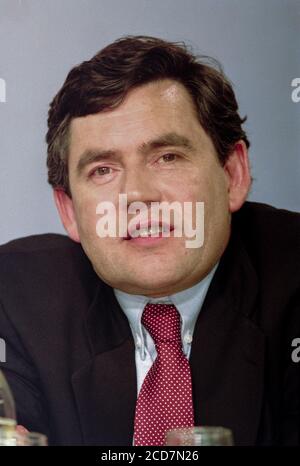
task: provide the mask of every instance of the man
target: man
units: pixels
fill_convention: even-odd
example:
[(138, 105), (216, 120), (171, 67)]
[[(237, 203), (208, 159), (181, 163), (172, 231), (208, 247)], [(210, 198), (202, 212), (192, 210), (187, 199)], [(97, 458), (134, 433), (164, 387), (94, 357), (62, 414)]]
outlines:
[[(47, 135), (49, 180), (61, 219), (70, 239), (59, 235), (43, 235), (17, 240), (2, 246), (0, 262), (0, 331), (7, 344), (7, 360), (2, 366), (16, 398), (18, 421), (26, 427), (47, 434), (51, 444), (161, 445), (167, 428), (196, 425), (220, 425), (232, 430), (236, 445), (299, 444), (300, 396), (299, 366), (291, 358), (293, 341), (300, 335), (299, 286), (300, 218), (297, 214), (246, 201), (251, 182), (247, 150), (249, 146), (232, 88), (221, 71), (190, 54), (184, 46), (149, 37), (127, 37), (117, 41), (72, 70), (50, 106)], [(192, 206), (189, 216), (183, 216), (182, 221), (192, 218), (194, 227), (201, 228), (197, 220), (197, 206), (204, 204), (204, 240), (199, 247), (187, 247), (188, 234), (175, 235), (176, 212), (166, 225), (160, 218), (152, 225), (152, 204), (170, 205), (182, 206), (188, 203)], [(117, 228), (123, 235), (101, 235), (98, 228), (102, 202), (115, 207)], [(133, 219), (132, 203), (142, 203), (149, 220), (136, 222), (133, 228), (121, 228), (121, 210), (128, 214), (128, 222)], [(120, 203), (120, 195), (126, 195), (125, 210)]]

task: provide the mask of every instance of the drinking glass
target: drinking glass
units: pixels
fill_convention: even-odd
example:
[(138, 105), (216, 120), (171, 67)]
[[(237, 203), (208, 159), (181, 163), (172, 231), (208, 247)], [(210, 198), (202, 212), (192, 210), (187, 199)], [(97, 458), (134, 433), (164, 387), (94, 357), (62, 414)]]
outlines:
[(11, 391), (2, 371), (0, 369), (0, 418), (16, 419), (16, 413), (14, 400)]
[(0, 446), (16, 446), (20, 445), (20, 437), (21, 437), (15, 429), (15, 427), (13, 424), (9, 425), (8, 424), (4, 425), (2, 424), (0, 427)]
[(186, 428), (182, 428), (172, 429), (166, 432), (166, 441), (165, 445), (170, 446), (233, 446), (233, 436), (231, 430), (223, 427), (217, 427), (195, 426), (197, 427)]
[(33, 432), (30, 432), (23, 434), (23, 446), (47, 446), (48, 444), (47, 438), (44, 434)]

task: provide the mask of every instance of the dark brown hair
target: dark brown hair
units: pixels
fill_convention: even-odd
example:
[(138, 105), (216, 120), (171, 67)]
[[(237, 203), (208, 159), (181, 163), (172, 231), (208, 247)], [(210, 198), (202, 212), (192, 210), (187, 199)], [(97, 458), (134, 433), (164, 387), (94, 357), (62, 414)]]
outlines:
[(157, 38), (142, 36), (129, 36), (117, 40), (103, 49), (92, 58), (73, 68), (69, 73), (62, 87), (50, 105), (48, 117), (48, 130), (46, 138), (48, 146), (48, 181), (55, 188), (62, 188), (70, 195), (68, 176), (68, 147), (70, 122), (74, 118), (112, 109), (120, 105), (129, 91), (137, 87), (155, 80), (173, 79), (183, 84), (193, 99), (200, 123), (212, 140), (222, 166), (238, 140), (244, 140), (248, 148), (249, 142), (242, 126), (246, 118), (242, 119), (238, 113), (238, 105), (231, 85), (217, 62), (207, 57), (195, 57), (183, 43), (172, 43)]

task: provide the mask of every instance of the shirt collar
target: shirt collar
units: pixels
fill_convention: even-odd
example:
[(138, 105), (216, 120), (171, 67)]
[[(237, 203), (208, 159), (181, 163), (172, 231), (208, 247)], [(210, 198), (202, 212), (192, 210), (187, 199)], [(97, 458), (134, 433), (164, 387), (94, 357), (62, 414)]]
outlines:
[(145, 340), (141, 322), (142, 313), (147, 303), (157, 303), (174, 304), (180, 313), (181, 319), (181, 333), (183, 341), (187, 338), (192, 338), (193, 333), (196, 322), (210, 284), (219, 263), (217, 263), (205, 278), (193, 286), (189, 288), (169, 296), (154, 298), (150, 298), (146, 296), (129, 294), (117, 289), (114, 289), (115, 296), (121, 307), (128, 319), (135, 341), (136, 346), (140, 351), (142, 359), (145, 353)]

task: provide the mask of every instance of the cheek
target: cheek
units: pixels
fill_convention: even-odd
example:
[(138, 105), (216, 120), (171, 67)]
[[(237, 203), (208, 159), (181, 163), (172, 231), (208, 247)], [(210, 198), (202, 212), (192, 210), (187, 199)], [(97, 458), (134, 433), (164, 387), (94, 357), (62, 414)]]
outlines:
[(197, 172), (195, 169), (195, 173), (191, 173), (181, 182), (180, 187), (180, 192), (178, 189), (178, 184), (175, 189), (180, 200), (185, 202), (189, 201), (193, 202), (198, 201), (202, 201), (206, 202), (211, 197), (214, 187), (211, 177), (207, 173)]
[(97, 218), (96, 209), (99, 201), (94, 198), (88, 198), (79, 195), (74, 201), (75, 209), (75, 216), (79, 231), (81, 236), (84, 235), (92, 236), (96, 235), (96, 226)]
[(224, 173), (221, 167), (212, 167), (190, 178), (190, 184), (187, 191), (183, 193), (186, 198), (188, 197), (194, 201), (203, 202), (204, 204), (204, 219), (205, 233), (206, 237), (211, 236), (213, 230), (216, 232), (223, 228), (227, 223), (228, 219), (229, 205), (228, 195), (226, 181)]
[(214, 163), (206, 169), (199, 178), (198, 182), (199, 190), (200, 194), (203, 198), (209, 204), (215, 205), (220, 202), (223, 203), (227, 196), (227, 192), (226, 177), (223, 169), (218, 163)]

